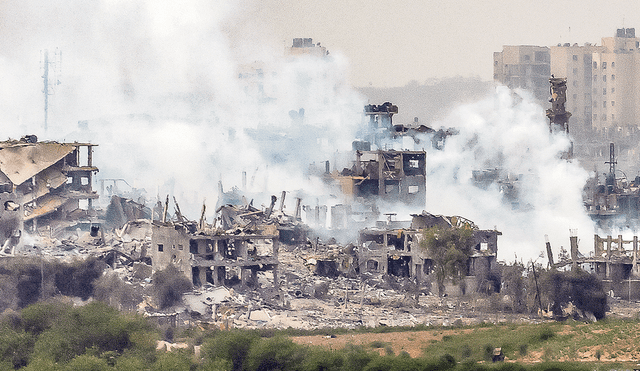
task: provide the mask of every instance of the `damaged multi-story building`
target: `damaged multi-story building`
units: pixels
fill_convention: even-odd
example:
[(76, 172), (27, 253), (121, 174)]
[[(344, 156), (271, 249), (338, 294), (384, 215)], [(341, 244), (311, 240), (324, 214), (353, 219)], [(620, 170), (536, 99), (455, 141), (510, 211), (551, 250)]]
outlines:
[(92, 200), (99, 197), (92, 187), (92, 177), (99, 169), (92, 164), (94, 143), (76, 143), (40, 142), (35, 135), (28, 135), (18, 140), (11, 140), (0, 142), (0, 215), (0, 244), (5, 248), (17, 245), (24, 230), (33, 231), (40, 225), (47, 225), (52, 229), (66, 228), (69, 223), (63, 222), (69, 218), (77, 219), (87, 215), (88, 210), (92, 209)]
[(339, 183), (342, 193), (348, 197), (366, 197), (375, 196), (382, 200), (393, 202), (400, 202), (420, 207), (424, 207), (426, 200), (426, 151), (409, 151), (380, 150), (376, 151), (355, 151), (356, 159), (351, 169), (345, 169), (332, 177)]
[(258, 272), (270, 271), (273, 276), (273, 286), (278, 287), (278, 265), (279, 235), (278, 226), (269, 219), (273, 206), (267, 211), (268, 215), (250, 206), (240, 207), (225, 205), (218, 209), (221, 224), (218, 228), (206, 224), (203, 217), (199, 223), (188, 221), (177, 212), (178, 221), (154, 220), (152, 224), (151, 258), (154, 270), (161, 270), (172, 264), (197, 286), (205, 284), (232, 286), (238, 284), (249, 287), (256, 287), (258, 283)]
[(472, 244), (472, 253), (467, 262), (466, 276), (475, 276), (485, 274), (495, 268), (497, 252), (497, 237), (502, 233), (496, 230), (481, 230), (472, 222), (462, 217), (434, 215), (424, 211), (420, 214), (413, 214), (410, 225), (406, 226), (407, 222), (381, 222), (374, 228), (368, 228), (360, 231), (358, 257), (359, 268), (360, 272), (376, 272), (393, 276), (414, 278), (419, 282), (424, 282), (433, 272), (435, 262), (426, 249), (420, 246), (423, 236), (424, 230), (434, 227), (449, 228), (465, 226), (473, 230)]

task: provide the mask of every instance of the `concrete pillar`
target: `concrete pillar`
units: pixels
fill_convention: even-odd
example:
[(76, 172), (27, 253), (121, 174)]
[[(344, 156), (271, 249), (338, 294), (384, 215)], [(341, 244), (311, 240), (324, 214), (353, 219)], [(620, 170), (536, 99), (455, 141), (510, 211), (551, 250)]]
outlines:
[(577, 236), (571, 236), (570, 239), (570, 247), (571, 251), (570, 251), (572, 262), (572, 269), (574, 272), (577, 268), (578, 249)]
[(277, 290), (279, 290), (279, 286), (278, 269), (278, 264), (274, 265), (273, 272), (274, 285)]
[(638, 264), (637, 260), (638, 256), (638, 236), (634, 235), (632, 245), (633, 243), (633, 255), (632, 253), (633, 263), (632, 261), (633, 266), (632, 271), (634, 275), (638, 275)]
[(199, 277), (201, 285), (203, 285), (204, 286), (207, 281), (206, 280), (206, 273), (208, 269), (207, 267), (199, 267)]
[(618, 249), (619, 251), (623, 251), (624, 249), (624, 242), (622, 236), (623, 235), (618, 235), (617, 243), (618, 245)]
[(219, 268), (218, 266), (214, 266), (210, 269), (212, 269), (212, 276), (214, 284), (216, 287), (221, 285), (219, 273)]
[(250, 270), (245, 267), (241, 267), (240, 270), (241, 282), (242, 286), (247, 286), (248, 278), (248, 276), (250, 272)]

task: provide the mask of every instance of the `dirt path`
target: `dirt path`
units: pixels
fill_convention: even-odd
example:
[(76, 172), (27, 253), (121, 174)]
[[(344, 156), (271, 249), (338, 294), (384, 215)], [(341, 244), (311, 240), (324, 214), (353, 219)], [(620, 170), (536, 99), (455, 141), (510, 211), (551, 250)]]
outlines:
[(378, 333), (352, 334), (338, 335), (331, 337), (319, 335), (315, 336), (308, 336), (292, 337), (293, 341), (298, 344), (320, 346), (331, 349), (343, 349), (347, 344), (360, 345), (370, 347), (373, 342), (380, 342), (384, 344), (381, 348), (374, 348), (383, 356), (386, 352), (384, 347), (388, 344), (396, 355), (405, 351), (412, 357), (419, 357), (423, 355), (424, 348), (433, 341), (441, 341), (443, 336), (463, 333), (473, 331), (471, 330), (445, 330), (443, 331), (421, 331)]

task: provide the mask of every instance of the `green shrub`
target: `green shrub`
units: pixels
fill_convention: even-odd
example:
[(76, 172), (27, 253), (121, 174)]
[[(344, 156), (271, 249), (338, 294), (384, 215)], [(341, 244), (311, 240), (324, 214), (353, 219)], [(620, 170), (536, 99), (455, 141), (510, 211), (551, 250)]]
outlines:
[(77, 356), (84, 354), (86, 350), (91, 349), (97, 354), (109, 351), (114, 351), (120, 354), (126, 350), (133, 348), (135, 344), (132, 340), (132, 333), (143, 332), (145, 337), (151, 337), (147, 334), (152, 330), (147, 321), (141, 317), (135, 316), (124, 316), (111, 307), (99, 302), (93, 302), (85, 306), (77, 308), (72, 308), (55, 320), (51, 327), (39, 336), (34, 347), (34, 354), (36, 358), (52, 359), (56, 362), (67, 362)]
[(183, 294), (191, 289), (192, 285), (188, 278), (183, 274), (173, 265), (169, 265), (166, 269), (156, 272), (152, 277), (153, 284), (152, 288), (154, 299), (161, 309), (167, 308), (174, 305), (180, 301)]
[(86, 355), (79, 355), (69, 362), (66, 367), (66, 370), (73, 371), (106, 371), (111, 369), (105, 360), (94, 356)]
[(154, 371), (162, 371), (166, 370), (177, 371), (189, 371), (193, 364), (191, 356), (181, 351), (173, 351), (161, 354), (153, 365), (151, 369)]
[(228, 332), (220, 332), (216, 333), (215, 337), (205, 340), (202, 346), (201, 351), (206, 361), (211, 362), (217, 359), (221, 359), (231, 362), (232, 370), (236, 371), (243, 370), (247, 355), (253, 344), (260, 339), (255, 332), (237, 330), (233, 330)]
[(254, 343), (247, 355), (246, 362), (246, 370), (261, 370), (265, 371), (272, 370), (293, 370), (303, 363), (307, 353), (306, 348), (296, 344), (287, 338), (278, 336), (268, 339), (262, 339)]

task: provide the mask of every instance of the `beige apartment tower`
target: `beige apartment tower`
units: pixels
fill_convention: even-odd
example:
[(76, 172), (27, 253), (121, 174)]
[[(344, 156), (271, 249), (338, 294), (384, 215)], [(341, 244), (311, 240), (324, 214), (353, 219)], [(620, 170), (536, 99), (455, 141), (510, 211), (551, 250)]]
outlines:
[(548, 99), (549, 84), (548, 80), (550, 76), (550, 56), (548, 47), (534, 46), (527, 45), (511, 46), (503, 46), (503, 52), (494, 52), (494, 80), (513, 89), (518, 88), (525, 89), (533, 92), (536, 99), (542, 102)]
[(594, 131), (607, 138), (617, 134), (624, 135), (637, 131), (640, 105), (636, 97), (640, 97), (640, 57), (639, 40), (635, 35), (635, 29), (631, 28), (618, 29), (615, 36), (602, 38), (602, 46), (586, 44), (582, 46), (564, 44), (551, 48), (551, 73), (568, 79), (567, 105), (575, 113), (571, 123), (587, 131)]

